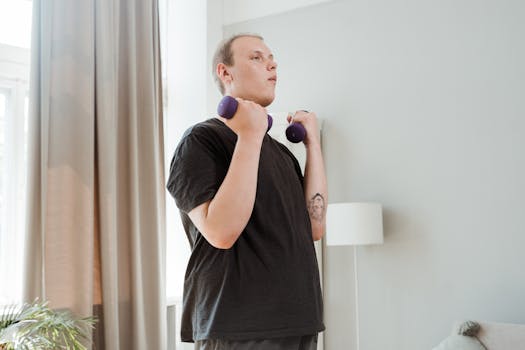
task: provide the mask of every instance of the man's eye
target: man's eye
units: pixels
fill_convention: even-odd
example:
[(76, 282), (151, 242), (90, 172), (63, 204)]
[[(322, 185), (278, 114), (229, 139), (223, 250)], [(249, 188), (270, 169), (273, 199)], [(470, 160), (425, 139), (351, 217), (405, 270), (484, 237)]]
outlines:
[(255, 56), (253, 57), (252, 58), (252, 59), (259, 60), (262, 58), (259, 56)]

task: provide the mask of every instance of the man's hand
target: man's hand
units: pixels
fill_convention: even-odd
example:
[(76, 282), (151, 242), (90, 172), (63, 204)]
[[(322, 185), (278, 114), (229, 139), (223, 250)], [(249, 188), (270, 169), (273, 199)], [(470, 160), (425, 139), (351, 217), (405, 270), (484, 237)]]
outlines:
[(317, 117), (315, 113), (302, 110), (298, 110), (300, 111), (296, 111), (294, 115), (288, 115), (287, 119), (289, 123), (296, 122), (301, 123), (304, 127), (306, 131), (306, 137), (303, 141), (306, 146), (313, 145), (320, 145), (319, 129), (318, 128)]
[(265, 108), (254, 102), (248, 100), (244, 100), (240, 98), (236, 98), (239, 104), (236, 112), (232, 118), (230, 119), (219, 117), (226, 125), (236, 133), (239, 138), (244, 138), (252, 140), (262, 140), (268, 128), (268, 121), (267, 112)]

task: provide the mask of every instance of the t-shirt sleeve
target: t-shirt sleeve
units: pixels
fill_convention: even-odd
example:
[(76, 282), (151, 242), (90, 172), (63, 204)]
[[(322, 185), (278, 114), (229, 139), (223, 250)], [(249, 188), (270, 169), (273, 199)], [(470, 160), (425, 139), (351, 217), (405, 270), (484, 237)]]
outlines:
[(177, 148), (171, 161), (169, 177), (167, 183), (168, 190), (175, 200), (177, 207), (185, 213), (206, 202), (214, 197), (220, 186), (225, 175), (224, 166), (221, 167), (218, 161), (218, 155), (212, 141), (204, 135), (196, 133), (190, 133), (184, 136)]

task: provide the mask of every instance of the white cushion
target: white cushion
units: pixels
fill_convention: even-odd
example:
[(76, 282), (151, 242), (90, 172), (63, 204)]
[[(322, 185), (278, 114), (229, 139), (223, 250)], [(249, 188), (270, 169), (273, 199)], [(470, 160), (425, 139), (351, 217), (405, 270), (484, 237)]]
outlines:
[(486, 350), (481, 343), (475, 338), (470, 337), (461, 335), (451, 335), (441, 342), (437, 347), (433, 348), (433, 350)]

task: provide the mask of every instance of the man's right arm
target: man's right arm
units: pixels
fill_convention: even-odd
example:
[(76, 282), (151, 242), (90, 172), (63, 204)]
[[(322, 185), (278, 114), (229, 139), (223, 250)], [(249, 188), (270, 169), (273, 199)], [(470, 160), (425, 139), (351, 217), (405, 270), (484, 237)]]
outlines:
[(230, 120), (223, 120), (237, 135), (237, 141), (228, 171), (222, 183), (213, 199), (202, 204), (191, 210), (188, 214), (194, 225), (210, 244), (219, 249), (227, 249), (231, 248), (246, 226), (252, 213), (254, 205), (257, 185), (257, 179), (261, 147), (267, 126), (267, 119), (265, 110), (261, 106), (247, 102), (239, 102), (239, 112)]

